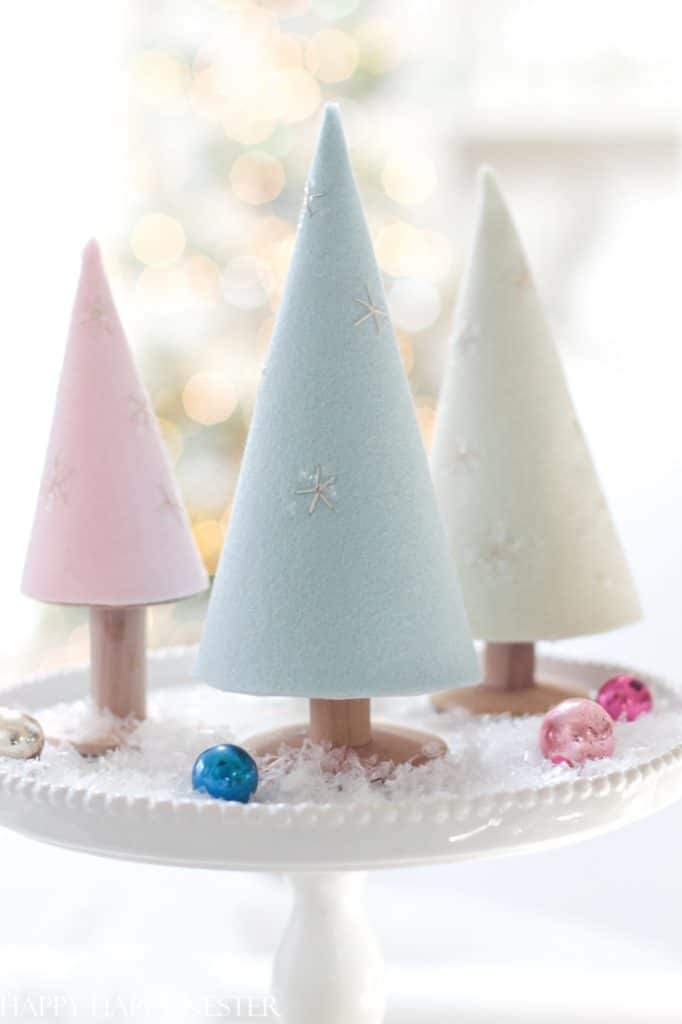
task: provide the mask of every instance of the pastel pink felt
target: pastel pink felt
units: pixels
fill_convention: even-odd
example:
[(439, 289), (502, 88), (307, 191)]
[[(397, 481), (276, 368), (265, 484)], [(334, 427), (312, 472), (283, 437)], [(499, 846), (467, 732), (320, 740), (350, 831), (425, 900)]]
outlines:
[(22, 581), (23, 592), (45, 602), (114, 606), (154, 604), (177, 599), (205, 590), (207, 579), (150, 403), (137, 371), (115, 307), (95, 240), (84, 249), (82, 267), (65, 354), (42, 481)]

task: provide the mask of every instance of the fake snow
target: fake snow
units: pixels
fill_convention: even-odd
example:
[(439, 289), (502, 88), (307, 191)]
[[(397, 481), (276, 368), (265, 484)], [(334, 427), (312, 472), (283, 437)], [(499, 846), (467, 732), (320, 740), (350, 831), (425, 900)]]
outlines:
[[(353, 755), (340, 760), (338, 753), (308, 744), (300, 755), (284, 751), (278, 758), (259, 761), (260, 785), (252, 801), (266, 803), (362, 803), (448, 795), (470, 797), (547, 786), (581, 778), (591, 778), (641, 765), (682, 743), (682, 695), (654, 686), (654, 710), (631, 723), (615, 723), (616, 753), (612, 758), (587, 762), (579, 768), (551, 764), (541, 756), (538, 741), (541, 716), (473, 716), (459, 710), (439, 714), (432, 709), (427, 698), (374, 700), (373, 718), (439, 734), (449, 744), (450, 754), (419, 767), (379, 764), (364, 768)], [(22, 762), (0, 757), (0, 772), (95, 792), (154, 799), (211, 800), (191, 789), (191, 771), (195, 758), (204, 748), (221, 743), (243, 744), (247, 737), (275, 726), (306, 721), (306, 701), (247, 697), (225, 693), (197, 683), (153, 690), (149, 694), (149, 717), (131, 732), (128, 744), (97, 759), (81, 757), (70, 745), (47, 740), (41, 759)], [(116, 719), (95, 711), (83, 700), (31, 712), (41, 723), (48, 737), (109, 730)]]

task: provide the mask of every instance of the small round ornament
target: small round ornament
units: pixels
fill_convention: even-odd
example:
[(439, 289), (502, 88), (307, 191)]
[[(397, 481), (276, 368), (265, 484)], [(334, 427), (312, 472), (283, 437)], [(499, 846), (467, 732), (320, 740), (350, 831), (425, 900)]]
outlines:
[(623, 674), (608, 679), (600, 688), (597, 695), (597, 701), (608, 713), (614, 721), (625, 720), (630, 722), (635, 720), (642, 714), (651, 711), (653, 704), (653, 700), (650, 690), (646, 684), (632, 675)]
[(615, 748), (615, 739), (612, 719), (600, 704), (588, 699), (577, 698), (563, 701), (548, 712), (543, 719), (540, 732), (540, 744), (543, 755), (556, 764), (567, 764), (573, 767), (589, 759), (598, 759), (612, 756)]
[(222, 744), (205, 749), (195, 761), (192, 773), (192, 785), (197, 792), (206, 792), (211, 796), (223, 800), (247, 803), (258, 787), (258, 771), (256, 763), (247, 751), (235, 745)]
[(13, 709), (5, 707), (0, 707), (0, 756), (9, 757), (15, 759), (31, 759), (39, 756), (44, 746), (44, 734), (42, 728), (37, 720), (31, 716)]

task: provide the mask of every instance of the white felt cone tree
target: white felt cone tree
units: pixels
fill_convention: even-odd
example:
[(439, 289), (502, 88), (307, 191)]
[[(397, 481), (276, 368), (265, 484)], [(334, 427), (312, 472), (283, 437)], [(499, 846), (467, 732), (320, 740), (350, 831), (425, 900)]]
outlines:
[(634, 586), (567, 388), (562, 368), (515, 228), (491, 170), (481, 170), (477, 213), (472, 250), (458, 299), (454, 334), (437, 416), (432, 456), (432, 471), (453, 554), (459, 566), (464, 597), (474, 636), (487, 642), (484, 685), (438, 695), (433, 701), (442, 708), (457, 704), (478, 711), (540, 712), (574, 691), (539, 685), (534, 678), (534, 642), (607, 631), (634, 622), (641, 614)]
[(306, 737), (398, 762), (419, 759), (432, 736), (371, 725), (370, 697), (426, 693), (477, 679), (478, 668), (405, 376), (345, 144), (338, 109), (328, 106), (306, 190), (296, 245), (251, 426), (227, 534), (200, 645), (197, 677), (222, 689), (264, 695), (310, 697), (311, 725), (268, 735), (249, 744), (257, 754), (277, 750), (282, 742), (298, 746)]
[[(123, 719), (145, 717), (145, 605), (172, 601), (205, 590), (208, 584), (150, 402), (139, 378), (105, 276), (97, 244), (93, 240), (86, 246), (60, 381), (44, 471), (25, 565), (22, 590), (40, 601), (90, 606), (91, 690), (95, 705)], [(120, 742), (121, 729), (111, 735), (82, 736), (74, 741), (83, 753), (97, 753)]]

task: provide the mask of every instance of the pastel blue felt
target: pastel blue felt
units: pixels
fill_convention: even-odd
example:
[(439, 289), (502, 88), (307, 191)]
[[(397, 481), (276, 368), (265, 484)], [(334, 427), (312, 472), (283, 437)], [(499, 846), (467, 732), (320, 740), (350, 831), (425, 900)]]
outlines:
[[(328, 106), (308, 183), (295, 249), (253, 417), (223, 552), (212, 592), (199, 653), (196, 677), (221, 689), (264, 695), (295, 695), (336, 699), (424, 693), (477, 681), (479, 671), (402, 364), (388, 316), (386, 301), (349, 160), (337, 107)], [(368, 316), (370, 305), (381, 312)]]

